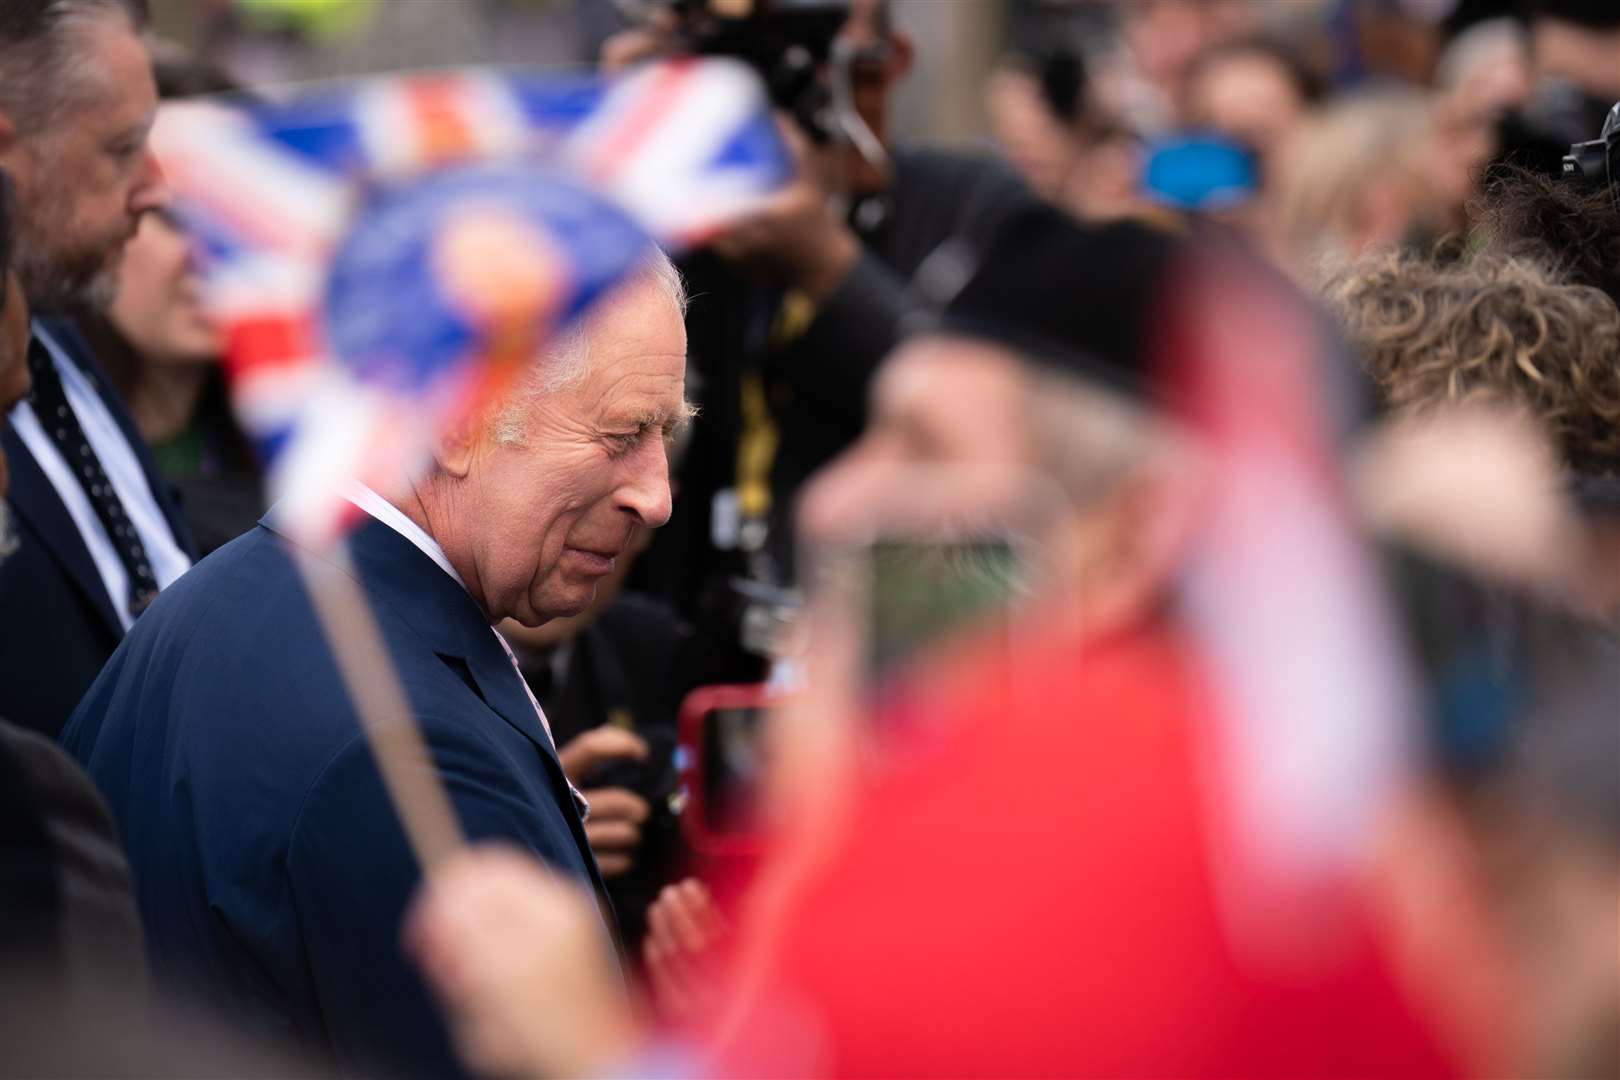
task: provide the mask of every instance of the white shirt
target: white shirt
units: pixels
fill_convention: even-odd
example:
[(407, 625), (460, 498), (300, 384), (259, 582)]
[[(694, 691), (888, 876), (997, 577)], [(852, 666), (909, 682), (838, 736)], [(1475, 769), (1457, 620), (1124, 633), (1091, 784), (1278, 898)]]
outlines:
[[(100, 395), (59, 344), (36, 322), (32, 327), (34, 335), (44, 344), (57, 370), (67, 400), (116, 493), (145, 550), (152, 573), (160, 589), (166, 588), (192, 566), (160, 509), (135, 452)], [(26, 399), (11, 411), (9, 421), (51, 483), (84, 542), (125, 632), (135, 621), (128, 611), (129, 583), (127, 571), (82, 486)]]

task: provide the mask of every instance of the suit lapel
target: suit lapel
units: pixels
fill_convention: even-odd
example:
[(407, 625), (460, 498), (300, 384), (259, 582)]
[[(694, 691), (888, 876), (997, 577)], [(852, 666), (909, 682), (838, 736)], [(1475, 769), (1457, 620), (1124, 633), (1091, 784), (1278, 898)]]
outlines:
[(475, 643), (476, 656), (464, 656), (487, 704), (534, 743), (540, 754), (550, 781), (550, 788), (563, 814), (599, 894), (605, 898), (606, 890), (573, 798), (573, 789), (562, 769), (554, 747), (540, 725), (540, 719), (523, 685), (521, 676), (486, 624), (487, 643)]
[(36, 532), (53, 558), (61, 565), (67, 577), (83, 594), (117, 640), (123, 637), (124, 631), (111, 598), (77, 527), (50, 481), (20, 437), (8, 428), (0, 438), (10, 468), (11, 484), (9, 499), (18, 516)]

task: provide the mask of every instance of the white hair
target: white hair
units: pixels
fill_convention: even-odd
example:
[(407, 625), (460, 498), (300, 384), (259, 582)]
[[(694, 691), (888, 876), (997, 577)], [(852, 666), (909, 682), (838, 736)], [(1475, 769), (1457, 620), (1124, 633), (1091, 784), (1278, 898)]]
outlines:
[(1512, 50), (1528, 60), (1528, 36), (1520, 24), (1511, 17), (1501, 17), (1480, 22), (1461, 33), (1447, 46), (1436, 64), (1434, 86), (1443, 91), (1454, 90), (1480, 66), (1497, 64), (1502, 52)]
[(522, 444), (525, 436), (527, 420), (535, 398), (576, 386), (585, 379), (591, 364), (591, 330), (597, 314), (608, 309), (629, 290), (640, 284), (653, 284), (684, 317), (689, 299), (679, 271), (663, 250), (654, 247), (647, 254), (638, 270), (589, 312), (565, 326), (556, 333), (544, 357), (525, 371), (516, 385), (495, 409), (491, 430), (496, 441), (508, 445)]
[(1029, 381), (1029, 416), (1043, 468), (1060, 484), (1077, 507), (1087, 507), (1110, 494), (1122, 480), (1157, 462), (1173, 460), (1180, 442), (1172, 425), (1157, 417), (1151, 409), (1116, 392), (1089, 381), (1058, 371), (1037, 371)]

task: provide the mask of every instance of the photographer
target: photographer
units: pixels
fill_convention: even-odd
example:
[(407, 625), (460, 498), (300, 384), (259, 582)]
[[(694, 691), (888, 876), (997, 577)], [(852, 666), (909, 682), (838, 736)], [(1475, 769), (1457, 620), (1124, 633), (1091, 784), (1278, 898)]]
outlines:
[(674, 516), (638, 567), (636, 586), (672, 599), (678, 609), (717, 640), (738, 646), (734, 679), (757, 678), (794, 578), (787, 520), (802, 481), (861, 434), (871, 373), (895, 342), (900, 319), (921, 301), (908, 286), (928, 257), (950, 239), (986, 237), (1007, 211), (1031, 198), (1014, 176), (988, 159), (937, 150), (894, 146), (888, 124), (889, 95), (913, 62), (912, 43), (892, 22), (887, 0), (781, 0), (757, 4), (746, 18), (713, 16), (705, 0), (659, 7), (660, 21), (609, 41), (604, 62), (617, 65), (661, 51), (702, 51), (741, 56), (765, 75), (801, 163), (798, 181), (683, 265), (693, 299), (688, 321), (695, 399), (703, 408), (681, 471)]
[(1501, 121), (1499, 135), (1501, 149), (1498, 160), (1552, 175), (1559, 173), (1561, 159), (1571, 143), (1592, 138), (1620, 93), (1620, 10), (1611, 0), (1536, 0), (1530, 5), (1529, 38), (1535, 86), (1525, 107), (1508, 113)]

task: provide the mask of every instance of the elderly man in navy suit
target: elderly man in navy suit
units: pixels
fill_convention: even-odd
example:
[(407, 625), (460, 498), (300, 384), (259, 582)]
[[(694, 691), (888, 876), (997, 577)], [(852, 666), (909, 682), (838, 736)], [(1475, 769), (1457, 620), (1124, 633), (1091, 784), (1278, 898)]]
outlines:
[[(162, 594), (125, 639), (68, 723), (62, 739), (105, 792), (129, 849), (155, 975), (228, 1010), (265, 1033), (310, 1043), (346, 1074), (443, 1075), (455, 1073), (445, 1031), (399, 947), (400, 919), (419, 873), (271, 509), (258, 528), (219, 550)], [(546, 722), (493, 625), (509, 617), (531, 626), (584, 610), (639, 528), (660, 526), (671, 513), (665, 439), (687, 417), (682, 289), (676, 270), (657, 253), (641, 273), (613, 294), (491, 414), (440, 441), (431, 473), (389, 497), (356, 485), (348, 496), (370, 519), (351, 537), (351, 572), (366, 592), (459, 822), (470, 837), (509, 841), (601, 894), (601, 882), (570, 786), (559, 765)]]

